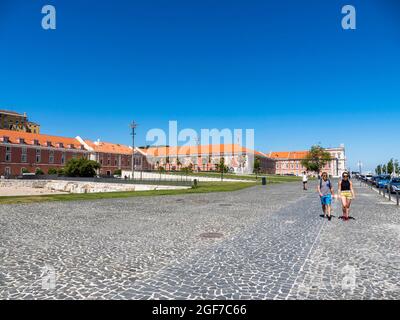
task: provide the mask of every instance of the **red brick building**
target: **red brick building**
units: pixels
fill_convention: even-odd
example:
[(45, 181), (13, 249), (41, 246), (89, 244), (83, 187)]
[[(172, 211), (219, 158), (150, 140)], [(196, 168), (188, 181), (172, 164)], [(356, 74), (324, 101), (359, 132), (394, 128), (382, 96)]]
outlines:
[(15, 176), (19, 175), (26, 170), (29, 172), (34, 173), (37, 169), (41, 169), (46, 174), (50, 168), (59, 169), (65, 166), (66, 162), (70, 159), (76, 157), (86, 157), (90, 154), (77, 139), (30, 133), (7, 130), (0, 130), (0, 175), (7, 176)]
[[(34, 173), (39, 169), (46, 174), (52, 169), (62, 169), (69, 159), (83, 157), (99, 162), (101, 167), (98, 172), (99, 175), (113, 176), (119, 170), (132, 171), (132, 147), (120, 144), (105, 142), (85, 140), (80, 137), (70, 138), (7, 130), (0, 130), (0, 176), (19, 176), (25, 171)], [(195, 171), (211, 171), (216, 170), (222, 158), (224, 158), (225, 164), (229, 169), (236, 173), (252, 173), (255, 156), (259, 159), (262, 173), (273, 173), (275, 169), (275, 161), (263, 153), (232, 144), (222, 144), (220, 145), (207, 145), (172, 147), (152, 147), (144, 149), (135, 148), (134, 159), (134, 165), (135, 171), (145, 171), (156, 170), (161, 167), (168, 171), (179, 170), (184, 167), (190, 167)]]
[[(102, 175), (112, 176), (117, 170), (131, 170), (132, 166), (131, 164), (132, 158), (132, 147), (120, 144), (105, 142), (86, 140), (84, 140), (78, 136), (76, 139), (81, 143), (90, 154), (90, 159), (98, 162), (102, 166), (98, 173)], [(134, 165), (136, 170), (151, 170), (152, 166), (147, 162), (145, 153), (140, 148), (135, 148)]]
[[(281, 175), (291, 174), (292, 175), (300, 175), (306, 170), (301, 163), (303, 159), (308, 155), (308, 151), (286, 151), (282, 152), (270, 152), (267, 156), (275, 160), (275, 173)], [(328, 161), (322, 170), (323, 172), (327, 172), (330, 176), (337, 177), (341, 176), (346, 169), (346, 160), (344, 144), (340, 146), (336, 148), (327, 148), (324, 150), (331, 154), (331, 161)]]
[(260, 164), (260, 173), (273, 173), (275, 169), (275, 163), (273, 159), (267, 157), (264, 153), (249, 149), (236, 144), (215, 144), (213, 145), (201, 145), (189, 146), (167, 147), (153, 147), (143, 150), (147, 160), (153, 164), (155, 169), (162, 167), (167, 171), (172, 171), (179, 170), (184, 167), (190, 167), (195, 171), (212, 171), (217, 170), (222, 157), (224, 159), (224, 163), (231, 171), (239, 174), (246, 173), (253, 173), (253, 168), (255, 157), (259, 158)]

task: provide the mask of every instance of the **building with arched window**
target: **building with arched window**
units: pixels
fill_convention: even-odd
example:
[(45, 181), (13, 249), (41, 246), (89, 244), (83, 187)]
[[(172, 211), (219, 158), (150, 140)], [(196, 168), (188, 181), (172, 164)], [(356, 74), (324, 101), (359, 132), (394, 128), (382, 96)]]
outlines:
[[(271, 152), (266, 155), (275, 160), (275, 173), (282, 175), (300, 175), (306, 170), (301, 163), (308, 153), (308, 151), (286, 151), (282, 152)], [(345, 149), (344, 145), (340, 145), (339, 147), (335, 148), (326, 148), (325, 151), (329, 152), (331, 156), (331, 161), (328, 162), (322, 170), (323, 171), (327, 172), (330, 176), (337, 177), (341, 176), (346, 169), (346, 162)]]

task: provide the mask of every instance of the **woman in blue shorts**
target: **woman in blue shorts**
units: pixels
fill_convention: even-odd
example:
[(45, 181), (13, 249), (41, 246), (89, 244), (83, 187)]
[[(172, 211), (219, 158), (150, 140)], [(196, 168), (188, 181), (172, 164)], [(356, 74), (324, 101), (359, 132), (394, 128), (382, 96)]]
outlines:
[(334, 195), (334, 191), (333, 186), (329, 179), (328, 178), (328, 174), (325, 172), (323, 172), (317, 188), (321, 201), (322, 209), (324, 213), (324, 217), (328, 217), (329, 222), (331, 219), (331, 206), (332, 198)]

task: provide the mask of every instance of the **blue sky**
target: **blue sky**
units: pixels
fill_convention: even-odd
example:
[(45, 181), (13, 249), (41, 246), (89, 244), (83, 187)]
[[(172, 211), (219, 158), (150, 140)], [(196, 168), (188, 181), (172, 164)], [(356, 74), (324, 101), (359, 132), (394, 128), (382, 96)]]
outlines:
[[(358, 159), (364, 162), (366, 168), (372, 168), (392, 157), (400, 158), (399, 126), (400, 108), (400, 6), (397, 0), (306, 1), (234, 1), (186, 0), (100, 1), (82, 0), (54, 1), (0, 0), (0, 107), (29, 113), (31, 120), (41, 123), (43, 133), (81, 137), (130, 144), (129, 123), (133, 118), (140, 124), (137, 137), (138, 144), (145, 144), (145, 133), (152, 128), (167, 128), (169, 120), (177, 120), (179, 128), (220, 128), (254, 128), (256, 149), (266, 152), (270, 151), (307, 149), (318, 142), (325, 146), (346, 145), (349, 167), (355, 170)], [(57, 28), (54, 32), (41, 29), (41, 7), (50, 3), (57, 8)], [(341, 7), (346, 4), (353, 4), (357, 11), (357, 30), (342, 30), (341, 25)]]

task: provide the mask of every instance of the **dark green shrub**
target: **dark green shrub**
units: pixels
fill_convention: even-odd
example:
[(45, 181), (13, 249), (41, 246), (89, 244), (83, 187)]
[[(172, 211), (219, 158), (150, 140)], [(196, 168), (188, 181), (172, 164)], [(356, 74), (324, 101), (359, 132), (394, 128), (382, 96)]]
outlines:
[(83, 158), (78, 158), (80, 159), (73, 158), (68, 161), (65, 167), (64, 172), (66, 176), (75, 177), (94, 177), (96, 174), (96, 169), (100, 169), (100, 165), (97, 161), (90, 160)]

